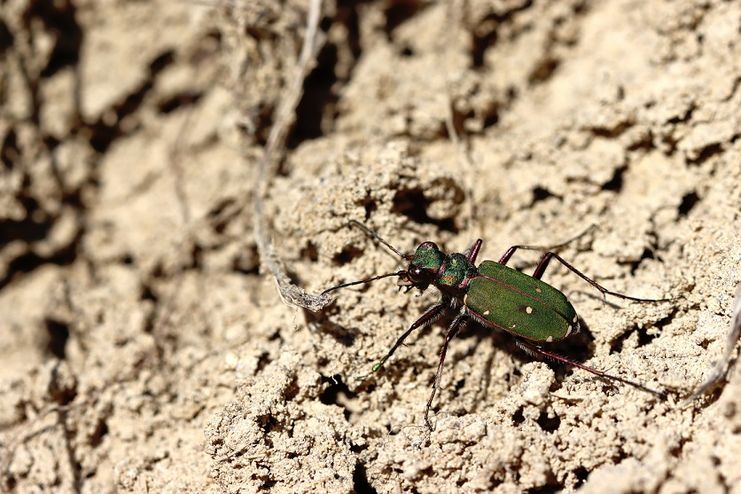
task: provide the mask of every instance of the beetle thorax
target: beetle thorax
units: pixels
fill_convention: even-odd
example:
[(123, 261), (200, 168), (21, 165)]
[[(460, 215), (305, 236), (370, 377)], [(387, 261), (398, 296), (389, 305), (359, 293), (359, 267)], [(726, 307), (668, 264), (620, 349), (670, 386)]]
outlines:
[(453, 253), (445, 257), (434, 284), (443, 293), (453, 297), (458, 297), (462, 296), (467, 284), (470, 279), (478, 274), (476, 267), (469, 261), (466, 255), (459, 253)]

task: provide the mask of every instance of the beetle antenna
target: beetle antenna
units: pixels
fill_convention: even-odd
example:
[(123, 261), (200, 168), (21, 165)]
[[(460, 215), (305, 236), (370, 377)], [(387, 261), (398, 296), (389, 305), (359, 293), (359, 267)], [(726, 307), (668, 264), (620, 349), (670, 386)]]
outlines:
[(376, 276), (364, 280), (360, 280), (341, 284), (327, 289), (322, 292), (321, 295), (324, 295), (330, 292), (338, 289), (356, 285), (369, 283), (377, 280), (393, 276), (403, 276), (407, 273), (404, 269), (400, 271), (394, 272)]
[(388, 248), (398, 256), (403, 259), (405, 259), (408, 257), (393, 246), (388, 242), (382, 238), (374, 231), (365, 225), (355, 220), (350, 220), (347, 225), (353, 225), (358, 227), (364, 231), (368, 235), (374, 239), (381, 243)]

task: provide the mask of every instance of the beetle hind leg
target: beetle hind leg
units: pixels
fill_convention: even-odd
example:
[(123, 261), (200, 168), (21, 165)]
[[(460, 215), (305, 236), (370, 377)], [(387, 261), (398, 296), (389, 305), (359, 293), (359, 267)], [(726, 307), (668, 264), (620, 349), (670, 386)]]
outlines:
[(597, 227), (597, 225), (593, 224), (573, 237), (556, 245), (545, 246), (527, 245), (517, 245), (511, 246), (499, 260), (499, 264), (506, 265), (509, 260), (515, 252), (519, 249), (544, 252), (547, 251), (557, 250), (568, 245), (584, 236)]
[(623, 299), (641, 302), (662, 302), (673, 300), (669, 298), (656, 299), (642, 298), (631, 296), (621, 293), (609, 290), (584, 274), (556, 253), (549, 250), (542, 256), (532, 275), (536, 279), (541, 279), (551, 260), (555, 258), (561, 264), (601, 292), (604, 296), (609, 294)]
[(546, 350), (534, 344), (519, 338), (515, 338), (516, 345), (532, 356), (541, 357), (547, 360), (564, 364), (584, 370), (601, 378), (626, 384), (665, 400), (667, 392), (663, 390), (658, 391), (640, 383), (614, 375), (609, 374), (597, 369), (590, 367), (558, 354)]

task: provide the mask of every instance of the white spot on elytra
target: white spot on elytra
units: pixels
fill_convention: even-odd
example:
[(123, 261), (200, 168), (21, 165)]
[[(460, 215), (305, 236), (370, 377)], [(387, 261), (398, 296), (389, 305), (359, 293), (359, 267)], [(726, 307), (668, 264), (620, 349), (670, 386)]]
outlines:
[(491, 311), (487, 310), (483, 312), (483, 315), (486, 316), (490, 314), (490, 312)]
[(546, 340), (546, 342), (551, 343), (553, 340), (553, 336), (548, 336)]
[(512, 324), (511, 328), (513, 329), (516, 328), (516, 324)]
[(527, 305), (526, 310), (525, 308), (527, 314), (532, 314), (533, 312), (533, 311), (532, 307), (528, 306)]
[(567, 337), (571, 334), (573, 327), (570, 325), (569, 325), (566, 332), (565, 337)]
[(572, 321), (572, 322), (576, 323), (578, 321), (578, 317), (579, 316), (575, 315)]
[(540, 288), (536, 288), (536, 292), (538, 293), (542, 293), (542, 290)]

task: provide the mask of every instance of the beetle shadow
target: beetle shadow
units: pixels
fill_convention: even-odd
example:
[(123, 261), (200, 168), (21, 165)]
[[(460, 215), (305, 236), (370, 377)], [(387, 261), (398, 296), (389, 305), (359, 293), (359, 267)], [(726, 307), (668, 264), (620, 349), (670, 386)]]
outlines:
[[(466, 328), (458, 337), (463, 338), (475, 337), (476, 343), (465, 353), (460, 358), (473, 357), (478, 351), (481, 343), (485, 338), (492, 339), (496, 348), (510, 354), (516, 362), (511, 374), (515, 377), (522, 376), (519, 367), (529, 362), (537, 361), (544, 362), (554, 371), (558, 387), (572, 369), (569, 365), (542, 358), (527, 351), (518, 346), (514, 337), (505, 332), (493, 330), (471, 320)], [(579, 316), (580, 331), (570, 336), (564, 341), (544, 345), (544, 349), (548, 350), (575, 361), (579, 363), (583, 363), (593, 357), (595, 351), (594, 336), (584, 319)], [(488, 354), (484, 367), (484, 372), (479, 387), (475, 403), (486, 403), (492, 378), (492, 366), (499, 352), (493, 351)]]
[[(552, 351), (577, 362), (582, 363), (593, 357), (595, 349), (595, 338), (587, 322), (580, 316), (578, 316), (579, 327), (579, 331), (571, 335), (567, 338), (559, 342), (551, 343), (544, 346), (545, 349)], [(555, 363), (553, 367), (563, 367), (565, 366)]]
[(330, 336), (340, 344), (345, 347), (352, 347), (360, 333), (359, 329), (349, 328), (333, 322), (330, 316), (332, 311), (331, 306), (317, 312), (313, 312), (307, 309), (303, 309), (304, 317), (307, 324), (322, 333)]
[[(401, 381), (410, 368), (414, 368), (418, 359), (410, 354), (404, 353), (400, 347), (391, 359), (380, 369), (376, 372), (369, 372), (372, 362), (368, 364), (369, 369), (351, 369), (350, 374), (357, 371), (357, 375), (350, 378), (356, 379), (363, 378), (353, 388), (354, 392), (369, 391), (375, 387), (375, 380), (380, 378), (396, 383)], [(315, 331), (331, 337), (350, 351), (357, 342), (362, 333), (361, 329), (347, 327), (332, 321), (332, 316), (338, 312), (332, 303), (315, 313), (304, 308), (304, 316), (307, 323)], [(438, 331), (443, 336), (453, 318), (453, 314), (445, 314), (430, 325), (418, 329), (407, 338), (402, 347), (415, 347), (418, 343), (425, 336), (433, 331)], [(372, 356), (377, 361), (390, 349), (396, 340), (422, 313), (411, 318), (407, 323), (399, 327), (398, 332), (388, 341), (382, 353)], [(429, 353), (434, 356), (434, 364), (436, 367), (439, 347), (435, 346)]]

